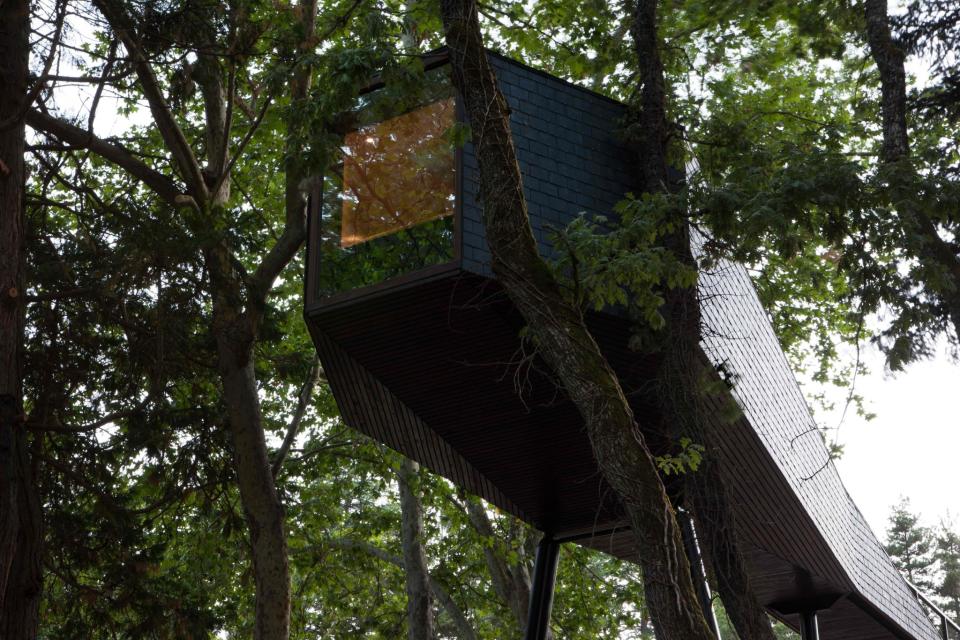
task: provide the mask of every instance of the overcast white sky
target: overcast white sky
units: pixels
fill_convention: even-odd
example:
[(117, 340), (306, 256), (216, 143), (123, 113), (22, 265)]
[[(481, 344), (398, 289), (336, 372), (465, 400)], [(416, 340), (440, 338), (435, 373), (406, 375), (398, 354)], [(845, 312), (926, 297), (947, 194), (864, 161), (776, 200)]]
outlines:
[(884, 372), (882, 357), (873, 347), (865, 347), (864, 357), (872, 372), (858, 381), (857, 390), (864, 395), (877, 418), (869, 422), (850, 412), (838, 432), (838, 441), (845, 445), (845, 452), (837, 465), (847, 489), (877, 535), (883, 538), (890, 509), (902, 496), (910, 499), (912, 509), (920, 514), (925, 525), (934, 525), (949, 515), (953, 517), (955, 528), (960, 526), (960, 389), (960, 364), (951, 362), (944, 349), (936, 359), (915, 364), (895, 376)]

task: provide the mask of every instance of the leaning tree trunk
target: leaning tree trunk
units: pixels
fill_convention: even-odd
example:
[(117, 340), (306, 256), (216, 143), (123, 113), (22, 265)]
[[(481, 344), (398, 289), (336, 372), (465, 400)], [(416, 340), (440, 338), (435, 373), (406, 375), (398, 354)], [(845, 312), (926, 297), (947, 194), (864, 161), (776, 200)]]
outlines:
[(29, 640), (37, 637), (41, 586), (40, 554), (42, 541), (40, 505), (36, 488), (36, 469), (31, 459), (23, 417), (21, 356), (24, 312), (23, 272), (24, 240), (24, 161), (25, 127), (23, 118), (28, 97), (29, 3), (25, 0), (10, 0), (0, 4), (0, 154), (0, 638), (7, 640)]
[(695, 595), (677, 521), (654, 461), (617, 378), (590, 333), (579, 310), (567, 302), (554, 276), (538, 254), (529, 219), (509, 123), (509, 110), (497, 83), (483, 46), (475, 0), (442, 0), (441, 9), (455, 82), (464, 102), (480, 167), (480, 195), (484, 205), (484, 222), (495, 275), (529, 326), (539, 354), (558, 377), (582, 416), (599, 468), (624, 505), (636, 539), (636, 549), (643, 571), (649, 606), (655, 617), (658, 637), (706, 640), (713, 638)]
[(405, 457), (397, 473), (401, 511), (401, 545), (406, 584), (408, 633), (409, 640), (434, 640), (434, 622), (430, 578), (424, 546), (424, 534), (423, 511), (420, 487), (421, 481), (419, 464)]
[[(663, 315), (666, 322), (661, 348), (662, 362), (657, 377), (657, 399), (663, 418), (676, 436), (684, 436), (707, 448), (700, 469), (688, 473), (685, 482), (687, 496), (700, 525), (700, 540), (717, 581), (718, 590), (733, 624), (741, 640), (775, 640), (769, 619), (752, 589), (738, 541), (734, 518), (720, 469), (722, 449), (710, 422), (712, 411), (705, 405), (704, 386), (707, 377), (699, 347), (701, 339), (701, 314), (696, 286), (665, 289)], [(657, 0), (636, 0), (631, 31), (639, 69), (640, 91), (640, 138), (637, 143), (643, 191), (647, 193), (672, 191), (667, 158), (670, 135), (666, 114), (666, 89), (657, 28)], [(697, 270), (697, 265), (692, 253), (689, 225), (681, 211), (677, 211), (678, 231), (664, 237), (664, 244), (686, 268)]]

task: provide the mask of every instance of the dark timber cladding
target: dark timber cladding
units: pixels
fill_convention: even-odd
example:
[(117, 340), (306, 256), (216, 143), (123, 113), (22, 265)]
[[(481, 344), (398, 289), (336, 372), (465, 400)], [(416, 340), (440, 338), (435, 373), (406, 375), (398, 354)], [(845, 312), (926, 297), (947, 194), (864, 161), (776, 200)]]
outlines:
[[(477, 165), (471, 144), (457, 153), (456, 205), (452, 224), (432, 222), (437, 232), (429, 240), (454, 243), (448, 254), (431, 254), (431, 265), (382, 282), (323, 297), (317, 279), (332, 235), (347, 236), (336, 226), (340, 204), (312, 197), (305, 315), (345, 422), (552, 535), (630, 559), (635, 551), (615, 498), (600, 476), (578, 413), (542, 364), (520, 340), (521, 319), (492, 276), (477, 193)], [(733, 394), (744, 413), (733, 423), (718, 416), (714, 428), (722, 431), (730, 488), (754, 586), (768, 609), (798, 629), (804, 609), (816, 608), (820, 638), (935, 640), (938, 636), (843, 488), (744, 268), (726, 262), (701, 277), (706, 327), (703, 355), (732, 374)], [(511, 123), (534, 232), (545, 257), (557, 255), (549, 236), (582, 212), (609, 216), (623, 195), (633, 190), (634, 165), (616, 130), (625, 108), (618, 103), (493, 54), (491, 60), (512, 110)], [(586, 318), (599, 344), (616, 370), (642, 424), (656, 424), (657, 416), (641, 395), (657, 364), (628, 350), (629, 323), (617, 313), (595, 313)], [(382, 222), (349, 221), (372, 238), (383, 236)], [(350, 239), (338, 245), (350, 251), (364, 242)], [(352, 202), (342, 208), (352, 216), (359, 205)]]

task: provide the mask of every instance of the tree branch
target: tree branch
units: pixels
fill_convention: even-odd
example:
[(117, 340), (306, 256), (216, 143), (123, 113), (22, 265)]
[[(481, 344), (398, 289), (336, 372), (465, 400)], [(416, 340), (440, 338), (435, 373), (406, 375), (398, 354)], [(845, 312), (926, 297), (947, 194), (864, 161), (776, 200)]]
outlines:
[(283, 441), (272, 465), (272, 475), (276, 477), (295, 439), (314, 389), (321, 375), (322, 368), (318, 357), (314, 356), (313, 364), (307, 379), (302, 386), (297, 405)]
[(199, 164), (182, 130), (176, 122), (147, 58), (136, 37), (129, 17), (123, 7), (111, 0), (93, 0), (94, 4), (110, 24), (116, 36), (124, 45), (130, 57), (159, 132), (168, 148), (171, 152), (195, 200), (200, 204), (206, 204), (209, 198), (209, 193), (205, 184)]
[(196, 205), (192, 198), (183, 194), (176, 184), (161, 173), (150, 167), (134, 156), (125, 148), (97, 137), (91, 133), (66, 121), (34, 109), (29, 109), (26, 114), (26, 122), (29, 126), (77, 147), (89, 150), (125, 170), (148, 186), (164, 200), (173, 206), (178, 207), (191, 204)]

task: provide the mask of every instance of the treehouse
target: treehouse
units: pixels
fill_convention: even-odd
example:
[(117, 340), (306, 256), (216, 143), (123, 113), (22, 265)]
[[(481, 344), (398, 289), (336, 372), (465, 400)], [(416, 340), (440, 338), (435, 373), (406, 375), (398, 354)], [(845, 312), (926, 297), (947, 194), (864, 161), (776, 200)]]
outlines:
[[(443, 51), (425, 58), (424, 80), (413, 87), (376, 84), (362, 95), (342, 144), (343, 162), (326, 176), (311, 198), (304, 315), (345, 422), (545, 532), (538, 557), (528, 638), (541, 638), (548, 618), (557, 545), (569, 541), (629, 559), (635, 554), (633, 539), (616, 499), (599, 472), (579, 414), (540, 360), (525, 349), (521, 336), (524, 323), (492, 275), (478, 195), (478, 166), (471, 143), (462, 144), (461, 112)], [(843, 487), (744, 268), (726, 262), (703, 274), (700, 284), (705, 322), (711, 328), (701, 350), (725, 380), (742, 412), (738, 419), (717, 417), (715, 428), (722, 431), (729, 487), (753, 585), (767, 609), (808, 638), (934, 640), (945, 633), (934, 627), (910, 586), (901, 579)], [(490, 59), (512, 110), (511, 123), (534, 235), (545, 258), (558, 256), (552, 235), (582, 212), (612, 216), (615, 204), (636, 187), (634, 161), (615, 131), (625, 111), (622, 104), (492, 53)], [(643, 422), (655, 423), (658, 417), (648, 394), (656, 363), (629, 350), (630, 324), (622, 313), (612, 310), (588, 316), (588, 323)], [(693, 566), (699, 569), (693, 532), (688, 529)], [(705, 583), (700, 593), (709, 607)]]

